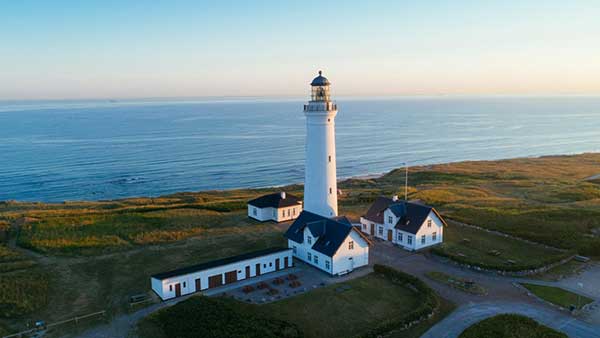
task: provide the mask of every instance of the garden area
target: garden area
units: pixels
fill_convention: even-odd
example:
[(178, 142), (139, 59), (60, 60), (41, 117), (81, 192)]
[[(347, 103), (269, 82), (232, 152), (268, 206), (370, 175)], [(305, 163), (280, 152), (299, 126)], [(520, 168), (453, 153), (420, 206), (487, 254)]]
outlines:
[(569, 338), (566, 334), (562, 333), (543, 325), (528, 317), (514, 314), (503, 314), (488, 318), (483, 320), (466, 329), (459, 337), (460, 338), (547, 338)]
[(556, 287), (532, 284), (528, 283), (519, 283), (524, 287), (539, 298), (564, 308), (568, 309), (572, 306), (579, 309), (588, 304), (593, 302), (593, 300), (587, 297)]
[[(218, 297), (209, 299), (199, 296), (162, 310), (144, 319), (139, 326), (139, 335), (144, 338), (190, 337), (189, 332), (199, 333), (206, 332), (212, 328), (222, 327), (207, 337), (305, 337), (309, 338), (328, 337), (372, 337), (400, 330), (405, 324), (423, 317), (438, 310), (440, 304), (438, 296), (421, 281), (414, 277), (383, 266), (376, 266), (374, 273), (339, 284), (334, 284), (312, 290), (286, 299), (259, 305), (239, 302), (230, 298)], [(256, 328), (244, 324), (252, 320), (271, 323), (271, 326)], [(224, 320), (217, 318), (211, 314), (225, 307), (229, 313)], [(241, 323), (242, 330), (234, 329), (226, 330), (227, 326), (236, 325), (237, 321)]]

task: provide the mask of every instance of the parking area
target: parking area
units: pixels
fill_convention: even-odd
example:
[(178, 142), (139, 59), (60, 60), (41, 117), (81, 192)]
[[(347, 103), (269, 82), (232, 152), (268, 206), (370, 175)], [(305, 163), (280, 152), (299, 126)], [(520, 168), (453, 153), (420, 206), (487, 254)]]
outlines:
[(322, 271), (308, 265), (298, 260), (294, 260), (294, 267), (277, 273), (262, 276), (248, 280), (243, 283), (232, 285), (228, 288), (222, 288), (216, 289), (208, 295), (213, 295), (228, 296), (244, 302), (258, 304), (271, 302), (297, 295), (324, 286), (345, 281), (366, 275), (373, 271), (370, 266), (358, 269), (344, 276), (332, 276)]

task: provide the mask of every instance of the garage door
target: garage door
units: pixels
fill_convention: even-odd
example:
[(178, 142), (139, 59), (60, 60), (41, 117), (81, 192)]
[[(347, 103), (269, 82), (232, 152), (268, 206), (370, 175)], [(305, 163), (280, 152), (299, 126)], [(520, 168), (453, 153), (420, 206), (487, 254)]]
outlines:
[(237, 281), (237, 270), (233, 270), (235, 271), (226, 272), (225, 275), (225, 284), (229, 284)]
[(220, 275), (209, 276), (208, 280), (209, 282), (209, 288), (212, 288), (220, 286), (223, 284), (222, 281), (222, 274), (218, 274)]

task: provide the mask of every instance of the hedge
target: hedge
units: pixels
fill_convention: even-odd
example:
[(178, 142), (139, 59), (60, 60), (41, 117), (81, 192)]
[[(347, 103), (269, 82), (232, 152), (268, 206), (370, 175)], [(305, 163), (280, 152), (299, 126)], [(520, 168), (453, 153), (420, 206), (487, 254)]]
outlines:
[(415, 288), (422, 296), (423, 302), (412, 311), (401, 317), (386, 319), (374, 328), (370, 328), (366, 333), (356, 336), (358, 338), (367, 338), (378, 337), (393, 330), (406, 328), (414, 324), (419, 321), (429, 317), (439, 308), (439, 300), (436, 294), (430, 287), (417, 277), (405, 273), (384, 265), (374, 264), (374, 272), (383, 275), (395, 284), (405, 286), (409, 285)]
[(483, 269), (490, 270), (509, 272), (519, 272), (529, 270), (535, 270), (546, 266), (552, 264), (556, 263), (573, 255), (573, 252), (567, 252), (554, 258), (546, 260), (541, 264), (513, 265), (508, 266), (504, 265), (491, 264), (479, 262), (475, 262), (468, 259), (468, 258), (449, 253), (445, 251), (439, 247), (433, 247), (430, 251), (436, 255), (448, 258), (458, 263), (478, 267)]

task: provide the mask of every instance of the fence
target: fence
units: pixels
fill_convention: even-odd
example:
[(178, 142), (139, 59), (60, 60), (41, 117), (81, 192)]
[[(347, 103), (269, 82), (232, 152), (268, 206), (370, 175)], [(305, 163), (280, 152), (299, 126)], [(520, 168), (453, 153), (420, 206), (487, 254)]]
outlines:
[[(107, 313), (104, 309), (103, 311), (99, 311), (81, 316), (77, 316), (69, 319), (53, 323), (48, 324), (44, 327), (47, 329), (57, 326), (72, 322), (76, 324), (81, 320), (92, 317), (99, 316), (103, 316)], [(39, 328), (35, 328), (27, 330), (1, 337), (4, 338), (9, 338), (22, 337), (26, 335), (30, 334), (44, 330)]]

